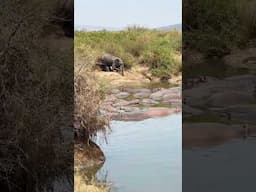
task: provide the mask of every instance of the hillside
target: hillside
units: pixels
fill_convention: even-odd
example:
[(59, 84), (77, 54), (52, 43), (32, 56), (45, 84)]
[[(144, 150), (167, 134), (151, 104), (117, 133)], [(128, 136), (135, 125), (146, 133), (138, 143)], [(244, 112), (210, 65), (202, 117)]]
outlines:
[(155, 29), (166, 31), (175, 30), (182, 31), (182, 24), (175, 24), (175, 25), (162, 26), (162, 27), (157, 28)]
[(95, 64), (97, 59), (105, 53), (108, 53), (121, 58), (124, 61), (125, 73), (130, 72), (136, 68), (141, 67), (148, 70), (143, 72), (145, 79), (149, 78), (150, 79), (158, 78), (161, 80), (167, 80), (179, 75), (181, 72), (181, 33), (178, 31), (162, 31), (150, 30), (142, 28), (130, 28), (124, 31), (108, 31), (80, 32), (77, 31), (75, 35), (75, 49), (76, 57), (75, 59), (79, 61), (80, 65), (87, 66), (95, 71)]

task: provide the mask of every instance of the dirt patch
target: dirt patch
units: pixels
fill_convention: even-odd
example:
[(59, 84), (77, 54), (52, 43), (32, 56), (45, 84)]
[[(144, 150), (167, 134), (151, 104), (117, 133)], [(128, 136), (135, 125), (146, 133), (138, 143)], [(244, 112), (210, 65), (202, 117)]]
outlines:
[[(163, 82), (161, 82), (159, 78), (152, 77), (149, 73), (149, 67), (140, 66), (138, 67), (134, 67), (130, 70), (124, 72), (124, 76), (118, 73), (114, 72), (110, 72), (96, 71), (94, 72), (97, 79), (100, 85), (108, 90), (116, 88), (127, 87), (153, 87), (157, 87), (160, 85), (164, 84)], [(177, 75), (179, 76), (173, 76), (168, 82), (164, 82), (169, 85), (166, 85), (169, 86), (172, 84), (176, 84), (175, 85), (181, 84), (181, 75)]]

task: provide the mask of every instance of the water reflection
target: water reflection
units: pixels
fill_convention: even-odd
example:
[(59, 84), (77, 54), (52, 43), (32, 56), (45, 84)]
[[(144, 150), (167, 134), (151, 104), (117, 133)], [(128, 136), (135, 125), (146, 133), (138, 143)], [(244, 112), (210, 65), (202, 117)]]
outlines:
[(254, 165), (256, 161), (256, 153), (254, 152), (256, 144), (256, 138), (250, 138), (245, 140), (237, 139), (223, 145), (209, 148), (210, 149), (205, 149), (183, 150), (183, 183), (185, 183), (183, 187), (183, 191), (196, 192), (217, 192), (215, 191), (222, 192), (231, 191), (235, 192), (248, 191), (254, 191), (255, 186), (255, 182), (256, 170)]
[(181, 192), (181, 114), (161, 118), (151, 119), (138, 122), (124, 122), (116, 121), (112, 122), (112, 132), (108, 138), (108, 145), (103, 142), (98, 142), (106, 156), (106, 161), (104, 165), (97, 174), (97, 177), (111, 183), (112, 183), (112, 191), (129, 192), (138, 192), (145, 191), (149, 192), (162, 191), (170, 191)]

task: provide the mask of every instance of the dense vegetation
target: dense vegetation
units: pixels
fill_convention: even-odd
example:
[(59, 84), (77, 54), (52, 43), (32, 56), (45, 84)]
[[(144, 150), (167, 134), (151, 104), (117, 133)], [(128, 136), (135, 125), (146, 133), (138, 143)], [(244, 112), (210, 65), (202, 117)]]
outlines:
[(240, 47), (245, 45), (252, 39), (256, 38), (256, 1), (252, 0), (204, 0), (185, 0), (183, 3), (183, 39), (185, 48), (192, 48), (197, 50), (203, 53), (208, 56), (216, 55), (221, 56), (229, 53), (232, 48), (236, 47)]
[(177, 31), (164, 31), (150, 30), (142, 28), (136, 27), (131, 27), (126, 30), (115, 32), (106, 31), (88, 32), (76, 32), (75, 37), (75, 47), (77, 52), (89, 55), (92, 55), (92, 49), (95, 54), (94, 60), (95, 59), (104, 53), (109, 53), (119, 57), (123, 59), (125, 66), (126, 70), (136, 66), (137, 65), (141, 65), (148, 66), (151, 72), (154, 76), (162, 78), (167, 77), (167, 78), (173, 75), (177, 75), (181, 70), (181, 61), (179, 56), (181, 51), (181, 33)]

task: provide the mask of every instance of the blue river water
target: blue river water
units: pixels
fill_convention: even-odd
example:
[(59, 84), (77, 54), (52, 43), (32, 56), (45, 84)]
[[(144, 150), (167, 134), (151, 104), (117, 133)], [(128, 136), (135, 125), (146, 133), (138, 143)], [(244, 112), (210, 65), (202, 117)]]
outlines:
[(97, 172), (97, 178), (104, 180), (111, 184), (111, 192), (162, 192), (168, 191), (177, 192), (181, 192), (182, 180), (182, 152), (181, 135), (182, 119), (181, 114), (177, 114), (165, 117), (149, 119), (142, 121), (133, 122), (113, 121), (111, 125), (112, 132), (108, 135), (107, 143), (99, 138), (98, 142), (106, 157), (106, 161), (101, 169)]

